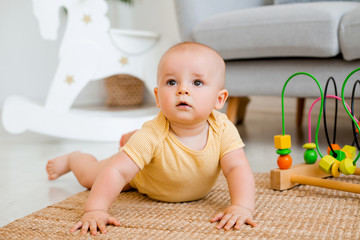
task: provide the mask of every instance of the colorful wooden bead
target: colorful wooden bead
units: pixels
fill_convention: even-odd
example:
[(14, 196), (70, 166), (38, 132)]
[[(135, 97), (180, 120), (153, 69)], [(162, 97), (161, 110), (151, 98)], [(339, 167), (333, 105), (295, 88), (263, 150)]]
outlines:
[(325, 156), (320, 160), (319, 165), (320, 169), (324, 172), (328, 174), (330, 174), (331, 170), (331, 168), (334, 162), (337, 161), (335, 158), (330, 155), (327, 155)]
[(352, 159), (352, 156), (350, 152), (346, 150), (342, 149), (340, 150), (344, 152), (346, 157), (344, 158), (348, 158)]
[(340, 161), (346, 158), (346, 155), (344, 151), (340, 150), (333, 150), (335, 151), (330, 151), (330, 155), (334, 157), (336, 159)]
[[(341, 149), (339, 145), (337, 144), (331, 144), (332, 149), (335, 150), (340, 150)], [(331, 150), (329, 146), (327, 149), (327, 154), (331, 154), (330, 153)]]
[(277, 135), (275, 136), (274, 137), (274, 142), (275, 148), (280, 149), (284, 149), (291, 148), (291, 139), (290, 135)]
[(316, 148), (316, 144), (314, 143), (307, 143), (303, 145), (303, 148), (306, 149), (315, 149)]
[(312, 164), (316, 162), (317, 158), (317, 152), (313, 149), (307, 149), (304, 153), (304, 161), (308, 164)]
[(340, 166), (339, 168), (341, 173), (345, 174), (346, 175), (350, 175), (355, 173), (356, 167), (357, 166), (354, 166), (353, 162), (354, 161), (348, 158), (347, 158), (345, 159), (340, 162)]
[(282, 155), (287, 155), (291, 153), (291, 150), (289, 149), (278, 149), (276, 152), (277, 154)]
[(340, 173), (339, 169), (340, 161), (338, 161), (338, 160), (334, 162), (331, 168), (331, 172), (332, 176), (337, 177), (339, 177)]
[(350, 156), (348, 156), (348, 158), (353, 159), (355, 158), (356, 154), (356, 147), (348, 145), (346, 145), (341, 149), (345, 152), (346, 154), (346, 152), (350, 154)]
[(278, 167), (281, 169), (289, 169), (291, 167), (292, 163), (292, 159), (290, 155), (280, 155), (277, 160)]

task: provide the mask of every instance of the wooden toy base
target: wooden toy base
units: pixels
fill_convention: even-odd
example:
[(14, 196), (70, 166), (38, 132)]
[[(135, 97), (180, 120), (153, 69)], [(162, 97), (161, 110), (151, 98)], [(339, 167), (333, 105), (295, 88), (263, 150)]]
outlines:
[[(322, 187), (350, 192), (360, 193), (360, 184), (352, 184), (333, 180), (323, 179), (324, 178), (332, 176), (323, 172), (319, 169), (318, 161), (314, 164), (305, 164), (305, 163), (292, 166), (291, 168), (283, 170), (279, 169), (275, 169), (271, 170), (270, 181), (271, 179), (271, 188), (275, 190), (284, 190), (289, 189), (299, 184), (303, 184)], [(360, 176), (360, 168), (357, 168), (355, 174)]]

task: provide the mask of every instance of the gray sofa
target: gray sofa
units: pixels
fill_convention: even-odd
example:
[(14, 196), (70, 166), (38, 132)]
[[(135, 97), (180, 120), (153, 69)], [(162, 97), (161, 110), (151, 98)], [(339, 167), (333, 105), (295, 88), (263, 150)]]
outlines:
[[(360, 1), (319, 1), (313, 2), (309, 0), (296, 1), (288, 0), (175, 0), (175, 4), (180, 32), (183, 41), (190, 40), (200, 42), (210, 46), (217, 50), (226, 61), (227, 68), (226, 85), (230, 94), (228, 110), (228, 116), (235, 123), (238, 116), (241, 122), (248, 101), (246, 96), (281, 96), (282, 87), (288, 77), (297, 72), (307, 72), (315, 76), (324, 88), (326, 80), (331, 76), (335, 78), (339, 90), (347, 75), (352, 71), (360, 66)], [(286, 90), (285, 96), (298, 98), (297, 124), (301, 125), (304, 102), (307, 97), (316, 97), (320, 96), (317, 86), (311, 79), (300, 76), (290, 82)], [(346, 89), (346, 95), (350, 97), (352, 85)], [(329, 89), (330, 93), (334, 90)], [(240, 109), (240, 113), (236, 112)]]

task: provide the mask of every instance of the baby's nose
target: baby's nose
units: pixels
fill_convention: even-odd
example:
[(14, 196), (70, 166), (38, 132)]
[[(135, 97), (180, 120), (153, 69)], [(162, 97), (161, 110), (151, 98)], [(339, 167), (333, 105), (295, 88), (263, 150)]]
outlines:
[(177, 95), (190, 95), (188, 90), (184, 89), (180, 90), (178, 90)]

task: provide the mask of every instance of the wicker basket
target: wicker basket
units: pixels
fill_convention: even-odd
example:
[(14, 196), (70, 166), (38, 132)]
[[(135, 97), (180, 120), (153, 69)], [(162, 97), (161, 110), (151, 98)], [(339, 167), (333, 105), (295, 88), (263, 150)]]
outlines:
[(106, 104), (113, 107), (120, 106), (127, 106), (138, 105), (142, 103), (143, 99), (144, 87), (144, 82), (139, 79), (133, 76), (124, 74), (120, 74), (109, 77), (105, 79), (105, 86), (108, 93), (108, 96)]

